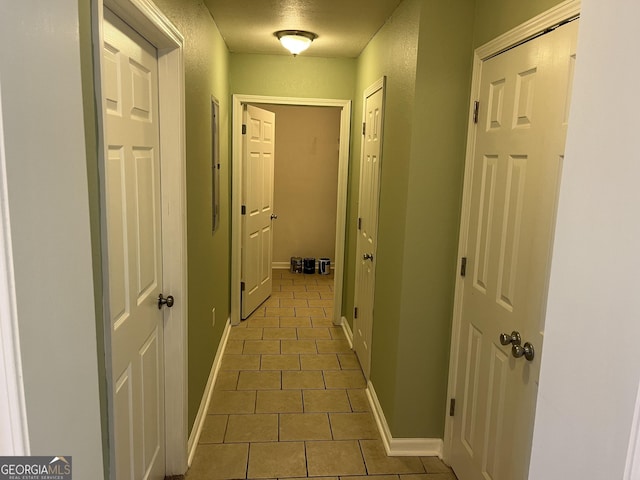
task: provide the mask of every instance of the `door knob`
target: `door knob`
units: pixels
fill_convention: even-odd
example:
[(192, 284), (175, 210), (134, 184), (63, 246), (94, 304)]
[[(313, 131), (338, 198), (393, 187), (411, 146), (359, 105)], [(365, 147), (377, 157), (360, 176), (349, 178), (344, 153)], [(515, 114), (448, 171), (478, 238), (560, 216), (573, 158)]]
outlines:
[(516, 345), (520, 345), (521, 343), (521, 336), (519, 332), (514, 330), (511, 334), (501, 333), (499, 337), (500, 341), (501, 344), (505, 346), (511, 344)]
[(373, 254), (369, 253), (365, 253), (363, 256), (363, 260), (369, 260), (373, 261), (374, 257)]
[(535, 354), (534, 346), (531, 343), (527, 342), (523, 345), (519, 345), (514, 344), (512, 347), (512, 353), (513, 357), (518, 358), (524, 356), (527, 361), (533, 361)]
[(273, 212), (270, 217), (272, 221), (273, 220), (274, 220), (278, 218), (277, 214), (273, 214)]
[(174, 297), (170, 295), (165, 298), (164, 298), (162, 293), (160, 293), (158, 297), (158, 309), (161, 309), (163, 305), (165, 305), (170, 308), (174, 305)]

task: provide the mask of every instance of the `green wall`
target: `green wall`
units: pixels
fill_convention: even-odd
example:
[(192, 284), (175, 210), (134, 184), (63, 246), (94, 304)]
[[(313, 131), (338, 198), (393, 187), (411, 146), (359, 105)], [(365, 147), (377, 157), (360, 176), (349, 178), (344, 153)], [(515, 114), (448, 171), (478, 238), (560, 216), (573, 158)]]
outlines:
[[(185, 73), (187, 185), (188, 313), (188, 406), (189, 428), (192, 428), (205, 388), (226, 321), (230, 314), (230, 258), (229, 173), (230, 169), (228, 133), (229, 117), (229, 53), (218, 29), (205, 6), (199, 0), (155, 0), (157, 5), (182, 33), (185, 39)], [(213, 236), (211, 230), (211, 95), (218, 99), (220, 104), (220, 187), (220, 227)], [(212, 310), (216, 308), (216, 326), (212, 329)]]
[[(395, 406), (397, 397), (394, 382), (397, 372), (399, 323), (399, 313), (401, 308), (403, 241), (410, 163), (420, 12), (420, 0), (405, 0), (365, 49), (358, 60), (357, 87), (354, 111), (354, 125), (362, 125), (363, 92), (370, 85), (383, 76), (387, 77), (386, 81), (381, 182), (380, 188), (378, 237), (372, 354), (371, 379), (390, 426), (394, 425)], [(358, 209), (358, 191), (362, 135), (357, 135), (358, 129), (354, 129), (349, 193), (349, 219), (344, 302), (343, 314), (353, 326), (353, 307), (355, 272), (356, 228)]]
[(342, 99), (353, 99), (355, 87), (355, 76), (356, 60), (344, 58), (329, 58), (305, 56), (249, 54), (231, 54), (230, 65), (230, 86), (232, 94), (256, 95), (313, 98)]
[(474, 39), (474, 48), (482, 45), (517, 26), (559, 4), (563, 0), (546, 0), (526, 1), (500, 0), (476, 0)]
[[(393, 436), (400, 438), (439, 438), (443, 437), (455, 264), (464, 161), (467, 110), (470, 83), (474, 0), (448, 2), (405, 0), (369, 44), (358, 60), (358, 74), (354, 125), (362, 122), (362, 95), (365, 88), (383, 75), (387, 77), (374, 314), (371, 379)], [(346, 293), (342, 311), (352, 325), (355, 252), (355, 228), (349, 228)], [(360, 148), (361, 136), (355, 136), (352, 147), (353, 154), (349, 218), (351, 227), (356, 223)]]
[(442, 438), (444, 432), (451, 324), (453, 305), (457, 253), (472, 65), (471, 56), (474, 0), (460, 0), (445, 2), (429, 0), (422, 3), (412, 140), (402, 266), (402, 287), (398, 352), (398, 367), (394, 385), (398, 398), (395, 405), (393, 433), (400, 437)]

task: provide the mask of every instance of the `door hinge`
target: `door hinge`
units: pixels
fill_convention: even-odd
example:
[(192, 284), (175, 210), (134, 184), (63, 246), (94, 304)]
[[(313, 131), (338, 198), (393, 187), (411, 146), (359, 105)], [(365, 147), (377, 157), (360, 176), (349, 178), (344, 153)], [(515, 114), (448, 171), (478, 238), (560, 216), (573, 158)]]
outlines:
[(359, 216), (357, 225), (358, 230), (361, 230), (362, 228), (362, 218), (360, 217)]
[(242, 133), (244, 136), (247, 132), (247, 126), (248, 125), (244, 124), (242, 126)]
[(362, 135), (365, 135), (366, 133), (366, 124), (367, 123), (363, 122), (362, 131)]
[(354, 307), (354, 319), (357, 319), (358, 317), (358, 307)]
[(243, 205), (241, 207), (241, 215), (246, 215), (246, 207), (247, 206)]
[(245, 282), (241, 282), (241, 291), (244, 292), (245, 290)]
[(467, 259), (466, 257), (462, 257), (461, 262), (460, 275), (465, 278), (466, 274)]
[(479, 113), (479, 101), (475, 101), (474, 104), (473, 114), (473, 118), (474, 124), (477, 124), (478, 123)]
[(451, 400), (450, 398), (450, 403), (449, 416), (454, 416), (455, 414), (455, 405), (456, 401), (453, 397)]

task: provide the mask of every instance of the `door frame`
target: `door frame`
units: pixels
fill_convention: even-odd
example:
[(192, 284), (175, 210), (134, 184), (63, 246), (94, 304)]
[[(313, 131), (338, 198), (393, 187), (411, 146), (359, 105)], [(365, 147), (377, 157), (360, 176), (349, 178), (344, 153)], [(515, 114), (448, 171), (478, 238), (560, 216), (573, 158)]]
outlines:
[(0, 424), (9, 426), (0, 430), (0, 450), (5, 455), (26, 456), (30, 455), (29, 437), (22, 368), (15, 284), (8, 191), (4, 142), (4, 134), (1, 93), (0, 94), (0, 353), (0, 386), (4, 387), (4, 391), (0, 396)]
[[(473, 118), (474, 102), (479, 96), (483, 63), (493, 57), (541, 34), (548, 28), (566, 20), (580, 16), (581, 0), (567, 0), (535, 17), (476, 49), (474, 53), (472, 83), (469, 110), (469, 115), (462, 202), (458, 251), (458, 259), (467, 256), (467, 241), (470, 215), (471, 211), (471, 168), (475, 145), (477, 128)], [(456, 278), (452, 327), (448, 381), (447, 400), (455, 399), (457, 394), (456, 389), (458, 362), (460, 350), (462, 305), (464, 285), (463, 278), (456, 273)], [(451, 451), (453, 439), (453, 417), (449, 415), (447, 402), (447, 412), (445, 412), (445, 432), (443, 458), (447, 462)], [(462, 266), (458, 263), (458, 269)]]
[(236, 325), (240, 323), (241, 244), (242, 240), (241, 229), (242, 169), (242, 113), (244, 104), (275, 104), (280, 105), (341, 107), (338, 176), (335, 255), (334, 264), (334, 296), (333, 319), (334, 325), (341, 325), (342, 321), (341, 311), (343, 294), (343, 281), (347, 212), (347, 194), (351, 115), (351, 100), (285, 97), (233, 94), (232, 126), (231, 215), (232, 224), (231, 253), (231, 324)]
[[(109, 324), (109, 285), (105, 206), (105, 160), (106, 156), (104, 110), (102, 103), (101, 73), (103, 68), (102, 54), (104, 7), (108, 8), (157, 48), (160, 124), (162, 229), (163, 255), (163, 289), (178, 300), (172, 309), (163, 309), (164, 320), (165, 448), (165, 475), (183, 474), (187, 468), (188, 421), (187, 386), (187, 286), (186, 195), (185, 114), (184, 61), (184, 37), (151, 0), (94, 0), (93, 19), (95, 95), (98, 130), (98, 156), (100, 180), (101, 226), (103, 285), (103, 301), (106, 367), (107, 371), (107, 404), (109, 419), (109, 444), (114, 445), (113, 396), (114, 387), (111, 377), (111, 338)], [(115, 473), (115, 449), (109, 448), (111, 478)]]

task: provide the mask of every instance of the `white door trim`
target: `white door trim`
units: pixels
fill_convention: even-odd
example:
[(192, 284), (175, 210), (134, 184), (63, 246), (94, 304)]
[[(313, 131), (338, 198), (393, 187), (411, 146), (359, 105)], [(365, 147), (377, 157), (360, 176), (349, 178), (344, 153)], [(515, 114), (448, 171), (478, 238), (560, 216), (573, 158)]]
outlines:
[[(105, 142), (101, 85), (102, 57), (101, 49), (103, 38), (102, 26), (104, 6), (109, 8), (158, 49), (158, 59), (161, 167), (162, 173), (163, 273), (163, 290), (176, 298), (175, 307), (164, 310), (165, 431), (166, 475), (184, 474), (187, 468), (188, 421), (187, 388), (187, 258), (186, 229), (186, 181), (184, 71), (183, 36), (163, 13), (149, 0), (97, 0), (97, 11), (94, 15), (94, 54), (96, 61), (95, 83), (99, 137), (99, 165), (101, 180), (101, 204), (105, 204), (104, 172)], [(113, 408), (111, 402), (113, 391), (110, 368), (111, 362), (110, 327), (105, 321), (105, 338), (110, 442), (113, 446)], [(108, 309), (108, 266), (105, 212), (102, 208), (101, 215), (105, 319), (109, 318)], [(113, 447), (109, 453), (112, 477), (115, 473), (114, 452)]]
[[(474, 53), (474, 60), (469, 112), (473, 111), (474, 102), (479, 96), (480, 84), (483, 62), (496, 55), (524, 41), (565, 20), (575, 17), (580, 14), (581, 0), (567, 0), (476, 49)], [(476, 136), (476, 126), (473, 122), (473, 114), (469, 116), (462, 205), (458, 253), (458, 259), (467, 256), (467, 238), (471, 206), (471, 168)], [(463, 290), (464, 284), (463, 279), (456, 271), (456, 280), (452, 326), (447, 399), (456, 398), (456, 389), (462, 308)], [(453, 433), (453, 419), (448, 413), (449, 402), (445, 411), (445, 421), (444, 460), (447, 461), (452, 447)]]
[(625, 469), (623, 480), (636, 480), (640, 479), (640, 386), (639, 384), (636, 400), (630, 436)]
[(19, 337), (17, 308), (9, 211), (3, 124), (2, 117), (2, 102), (0, 93), (0, 353), (0, 420), (0, 424), (9, 427), (0, 429), (0, 453), (6, 456), (23, 456), (30, 455), (27, 415), (22, 377), (22, 368)]
[(231, 262), (231, 321), (232, 325), (240, 324), (241, 240), (242, 156), (242, 108), (244, 104), (271, 104), (309, 106), (341, 107), (338, 181), (334, 283), (334, 297), (333, 320), (334, 325), (340, 325), (342, 321), (341, 313), (343, 290), (343, 280), (345, 249), (345, 242), (347, 211), (347, 192), (350, 134), (351, 112), (351, 100), (346, 100), (263, 96), (233, 94), (232, 140), (232, 186), (231, 217), (232, 221)]

